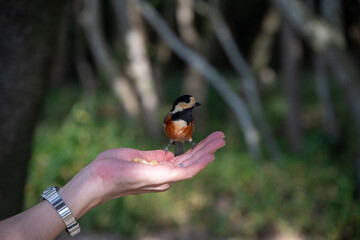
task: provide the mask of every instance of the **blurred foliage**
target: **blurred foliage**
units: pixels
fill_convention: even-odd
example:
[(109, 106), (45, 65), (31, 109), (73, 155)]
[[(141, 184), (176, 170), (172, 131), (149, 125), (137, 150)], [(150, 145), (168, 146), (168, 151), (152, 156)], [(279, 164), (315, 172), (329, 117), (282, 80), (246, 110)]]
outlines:
[[(219, 238), (236, 237), (247, 239), (261, 238), (273, 234), (284, 234), (298, 236), (304, 236), (308, 239), (337, 239), (349, 236), (353, 239), (360, 239), (360, 206), (353, 203), (354, 171), (346, 153), (336, 149), (336, 145), (319, 130), (308, 129), (304, 139), (304, 148), (301, 154), (286, 153), (282, 162), (276, 164), (268, 161), (254, 162), (247, 154), (240, 132), (227, 108), (217, 94), (211, 89), (207, 102), (203, 105), (210, 113), (209, 128), (206, 132), (196, 132), (194, 137), (197, 141), (214, 130), (220, 130), (225, 132), (227, 144), (225, 148), (216, 153), (216, 160), (192, 180), (175, 184), (169, 191), (157, 194), (133, 195), (111, 201), (92, 210), (80, 219), (81, 226), (86, 229), (118, 232), (122, 235), (137, 237), (161, 229), (175, 229), (190, 228), (201, 232), (202, 238), (215, 237)], [(101, 152), (114, 147), (128, 147), (140, 149), (157, 149), (165, 147), (167, 143), (166, 137), (162, 142), (155, 142), (147, 138), (140, 124), (125, 120), (121, 115), (116, 101), (108, 91), (99, 89), (94, 97), (87, 99), (81, 98), (81, 90), (77, 85), (52, 88), (48, 97), (43, 119), (37, 128), (26, 192), (26, 206), (30, 207), (37, 203), (41, 192), (46, 188), (52, 185), (62, 186)], [(279, 93), (265, 95), (266, 111), (270, 121), (277, 130), (281, 129), (286, 109), (286, 103)], [(178, 94), (178, 88), (172, 84), (178, 79), (171, 79), (166, 84), (169, 102)], [(304, 111), (312, 117), (319, 113), (313, 98)], [(275, 83), (266, 92), (278, 91), (279, 87)], [(162, 114), (171, 108), (169, 104), (163, 104)]]

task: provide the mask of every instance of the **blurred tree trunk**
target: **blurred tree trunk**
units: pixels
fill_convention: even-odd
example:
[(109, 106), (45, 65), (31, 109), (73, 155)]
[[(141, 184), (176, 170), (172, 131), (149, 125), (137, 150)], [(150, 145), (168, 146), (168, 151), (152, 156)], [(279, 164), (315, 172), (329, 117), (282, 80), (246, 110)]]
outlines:
[[(195, 27), (195, 21), (194, 0), (177, 0), (176, 15), (177, 24), (179, 31), (180, 36), (183, 41), (190, 47), (198, 52), (202, 55), (206, 55), (207, 46), (201, 39)], [(183, 92), (194, 96), (198, 102), (205, 102), (207, 94), (208, 85), (202, 74), (191, 65), (187, 65), (186, 74), (184, 80)], [(194, 113), (202, 117), (197, 118), (197, 123), (196, 127), (199, 128), (206, 129), (207, 125), (207, 114), (204, 108), (200, 108)], [(207, 35), (210, 33), (204, 33)]]
[[(329, 91), (328, 80), (328, 76), (323, 76), (325, 77), (319, 76), (318, 83), (319, 94), (321, 94), (324, 110), (325, 128), (329, 134), (336, 137), (338, 134), (338, 126), (336, 117), (334, 109), (331, 100)], [(338, 31), (343, 31), (342, 23), (341, 18), (341, 4), (339, 0), (320, 0), (320, 12), (334, 27), (338, 29)], [(329, 67), (327, 63), (325, 58), (321, 55), (317, 53), (317, 59), (318, 57), (320, 71), (319, 74), (321, 75), (323, 70), (323, 74), (327, 74), (329, 71)], [(326, 69), (321, 70), (322, 66)]]
[[(321, 103), (322, 107), (323, 114), (323, 118), (325, 130), (329, 135), (336, 138), (338, 134), (338, 129), (337, 122), (334, 109), (331, 100), (329, 89), (328, 81), (329, 81), (328, 77), (329, 69), (324, 56), (318, 53), (314, 53), (314, 67), (316, 79), (315, 80), (317, 93)], [(337, 28), (340, 29), (341, 22), (340, 17), (340, 6), (338, 0), (332, 0), (330, 1), (320, 1), (320, 13)], [(315, 4), (314, 0), (307, 0), (310, 7), (315, 11)]]
[(126, 78), (115, 64), (107, 45), (100, 26), (100, 4), (99, 0), (84, 0), (80, 2), (84, 5), (79, 14), (79, 20), (84, 30), (92, 54), (98, 69), (99, 73), (104, 75), (109, 84), (111, 89), (119, 100), (124, 108), (126, 115), (136, 120), (140, 113), (140, 106), (135, 92)]
[(250, 62), (253, 70), (260, 80), (260, 85), (272, 82), (275, 77), (274, 70), (270, 68), (269, 64), (272, 54), (271, 52), (273, 48), (275, 38), (280, 28), (281, 24), (280, 25), (281, 17), (279, 11), (272, 5), (268, 10), (263, 20), (259, 33), (256, 37), (253, 45), (251, 51), (251, 58)]
[(71, 24), (70, 23), (72, 19), (71, 10), (71, 5), (67, 5), (66, 9), (64, 9), (60, 22), (59, 27), (59, 31), (57, 44), (55, 53), (54, 54), (54, 62), (52, 66), (50, 78), (52, 84), (58, 84), (63, 83), (66, 78), (67, 69), (68, 65), (69, 53), (70, 53), (69, 48), (69, 36), (70, 36), (69, 32)]
[(338, 135), (338, 130), (337, 121), (335, 116), (335, 112), (332, 104), (329, 90), (328, 79), (328, 70), (327, 65), (325, 60), (322, 55), (315, 54), (314, 59), (314, 65), (316, 86), (316, 90), (322, 106), (323, 118), (325, 130), (328, 135), (335, 137)]
[[(234, 112), (238, 121), (239, 125), (242, 129), (249, 152), (254, 159), (259, 159), (261, 151), (260, 148), (258, 131), (254, 125), (246, 105), (242, 99), (238, 96), (228, 84), (224, 77), (218, 73), (218, 71), (198, 54), (190, 48), (185, 45), (172, 31), (166, 23), (150, 4), (143, 0), (135, 0), (139, 4), (141, 12), (144, 17), (155, 31), (156, 31), (163, 40), (179, 57), (202, 73), (209, 82), (219, 93)], [(134, 0), (128, 0), (133, 2)]]
[[(172, 53), (170, 49), (161, 41), (156, 42), (156, 55), (155, 60), (153, 66), (154, 72), (154, 76), (157, 87), (156, 90), (157, 90), (157, 94), (159, 97), (159, 101), (164, 103), (166, 94), (165, 93), (165, 88), (163, 84), (163, 79), (165, 75), (166, 74), (164, 74), (170, 62), (170, 60)], [(165, 2), (168, 3), (168, 1)]]
[(144, 123), (146, 129), (150, 136), (156, 139), (160, 137), (161, 131), (161, 126), (158, 113), (159, 107), (159, 99), (155, 89), (156, 87), (151, 66), (146, 47), (146, 37), (144, 25), (140, 14), (133, 4), (129, 4), (124, 0), (111, 0), (117, 17), (118, 26), (122, 28), (123, 36), (126, 47), (126, 51), (129, 62), (129, 74), (134, 81), (139, 97), (142, 106)]
[[(172, 51), (168, 48), (164, 42), (158, 39), (156, 43), (156, 54), (153, 65), (154, 70), (155, 80), (157, 84), (157, 90), (160, 102), (165, 102), (165, 95), (166, 97), (164, 85), (165, 78), (164, 80), (165, 75), (171, 64)], [(174, 17), (175, 15), (176, 1), (161, 1), (163, 12), (163, 16), (168, 24), (172, 27), (176, 26)]]
[(290, 25), (285, 21), (282, 28), (281, 44), (282, 50), (282, 73), (283, 77), (286, 101), (288, 105), (287, 107), (286, 128), (286, 132), (289, 142), (291, 149), (296, 152), (301, 149), (301, 138), (302, 134), (301, 127), (300, 99), (299, 88), (299, 76), (300, 74), (299, 69), (301, 57), (301, 41), (295, 33)]
[[(349, 104), (349, 109), (354, 118), (354, 122), (357, 138), (355, 145), (360, 147), (360, 88), (358, 80), (360, 77), (358, 66), (344, 48), (345, 43), (344, 36), (338, 29), (322, 18), (314, 14), (309, 7), (299, 0), (272, 0), (280, 9), (286, 18), (297, 31), (302, 34), (314, 51), (319, 54), (323, 54), (327, 63), (332, 70), (338, 83), (345, 93)], [(360, 169), (356, 167), (357, 180), (356, 185), (356, 189), (358, 196), (360, 193)], [(360, 166), (360, 148), (356, 147), (356, 166)]]
[(342, 10), (341, 1), (339, 0), (320, 0), (320, 12), (334, 27), (338, 29), (338, 31), (342, 31), (343, 29), (342, 14)]
[(73, 57), (77, 75), (82, 86), (84, 93), (85, 98), (93, 96), (97, 88), (96, 75), (86, 55), (86, 50), (87, 50), (83, 33), (79, 24), (75, 22), (75, 48)]
[(62, 10), (68, 1), (46, 1), (36, 0), (32, 1), (19, 0), (15, 1), (1, 1), (0, 16), (0, 53), (1, 57), (0, 68), (0, 206), (0, 220), (22, 211), (23, 206), (24, 188), (27, 176), (27, 169), (30, 158), (35, 125), (41, 112), (49, 77), (52, 57), (60, 22)]

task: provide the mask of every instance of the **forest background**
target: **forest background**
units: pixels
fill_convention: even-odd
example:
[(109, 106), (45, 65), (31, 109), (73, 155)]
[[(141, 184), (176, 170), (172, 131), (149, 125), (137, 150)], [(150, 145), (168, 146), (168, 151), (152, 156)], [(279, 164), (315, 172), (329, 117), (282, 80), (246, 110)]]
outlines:
[(163, 149), (169, 143), (162, 129), (162, 120), (176, 98), (182, 94), (192, 94), (203, 106), (193, 111), (196, 122), (195, 141), (199, 141), (213, 131), (218, 130), (225, 132), (227, 145), (216, 154), (216, 160), (192, 180), (176, 184), (168, 192), (127, 197), (111, 201), (92, 210), (80, 220), (85, 236), (101, 236), (107, 239), (360, 239), (360, 72), (360, 0), (255, 0), (251, 1), (217, 0), (120, 0), (32, 1), (0, 1), (0, 204), (0, 220), (36, 204), (42, 191), (52, 185), (62, 186), (101, 152), (111, 148)]

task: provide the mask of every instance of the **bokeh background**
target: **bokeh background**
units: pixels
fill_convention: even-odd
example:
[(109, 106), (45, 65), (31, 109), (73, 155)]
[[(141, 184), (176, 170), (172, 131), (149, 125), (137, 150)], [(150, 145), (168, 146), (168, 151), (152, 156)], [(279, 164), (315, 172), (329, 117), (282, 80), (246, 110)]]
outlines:
[(197, 127), (192, 139), (199, 141), (215, 130), (225, 132), (227, 145), (216, 154), (216, 160), (192, 180), (175, 184), (168, 192), (123, 197), (93, 209), (79, 220), (84, 232), (77, 238), (86, 239), (360, 239), (360, 82), (359, 66), (360, 56), (360, 0), (255, 0), (251, 1), (217, 0), (118, 0), (32, 1), (0, 1), (0, 206), (0, 220), (38, 204), (40, 192), (52, 185), (62, 186), (101, 152), (111, 148), (127, 147), (145, 150), (163, 148), (169, 143), (162, 129), (163, 116), (171, 109), (173, 101), (182, 94), (192, 94), (203, 105), (193, 111)]

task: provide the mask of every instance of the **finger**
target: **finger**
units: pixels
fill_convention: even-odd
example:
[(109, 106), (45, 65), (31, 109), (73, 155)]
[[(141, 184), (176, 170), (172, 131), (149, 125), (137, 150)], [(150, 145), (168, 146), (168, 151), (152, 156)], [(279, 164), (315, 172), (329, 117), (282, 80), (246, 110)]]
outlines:
[[(165, 184), (163, 184), (163, 185), (141, 189), (135, 189), (130, 191), (126, 193), (126, 195), (130, 195), (132, 194), (136, 195), (150, 193), (154, 193), (168, 191), (166, 190), (170, 189), (171, 185)], [(113, 198), (114, 199), (122, 197), (124, 195), (118, 195), (111, 198)]]
[(223, 132), (217, 131), (212, 133), (207, 137), (195, 146), (195, 148), (193, 149), (188, 150), (185, 154), (181, 155), (176, 158), (174, 158), (173, 162), (181, 162), (185, 160), (186, 158), (190, 158), (194, 156), (197, 152), (202, 150), (207, 144), (216, 139), (222, 139), (225, 137)]
[(210, 142), (216, 139), (222, 139), (226, 136), (223, 135), (225, 134), (219, 131), (218, 131), (211, 133), (211, 134), (199, 143), (192, 149), (191, 149), (186, 152), (197, 151), (201, 149), (201, 148)]
[(219, 131), (214, 131), (216, 132), (213, 132), (206, 137), (205, 140), (208, 139), (208, 140), (212, 140), (216, 138), (224, 138), (225, 136), (223, 132)]
[(186, 167), (195, 162), (202, 156), (206, 154), (214, 154), (218, 149), (222, 148), (225, 144), (225, 143), (224, 139), (214, 139), (206, 145), (204, 147), (193, 154), (188, 153), (183, 157), (175, 160), (174, 163), (174, 164), (179, 165), (180, 163), (185, 167)]
[(167, 183), (163, 183), (165, 184), (154, 185), (143, 188), (140, 190), (151, 191), (164, 191), (168, 190), (171, 186), (173, 184)]
[(152, 185), (148, 186), (135, 189), (128, 193), (130, 194), (140, 194), (147, 193), (162, 192), (167, 191), (171, 187), (173, 183), (165, 183), (163, 184)]
[(128, 194), (131, 194), (138, 195), (143, 194), (154, 193), (158, 193), (167, 191), (169, 189), (166, 189), (162, 190), (145, 190), (135, 191), (131, 193)]
[(170, 175), (169, 173), (169, 177), (168, 181), (179, 181), (187, 179), (191, 179), (193, 177), (202, 170), (211, 162), (215, 159), (213, 155), (211, 154), (207, 154), (202, 156), (196, 162), (192, 164), (187, 167), (182, 168), (182, 167), (176, 168), (175, 167)]

